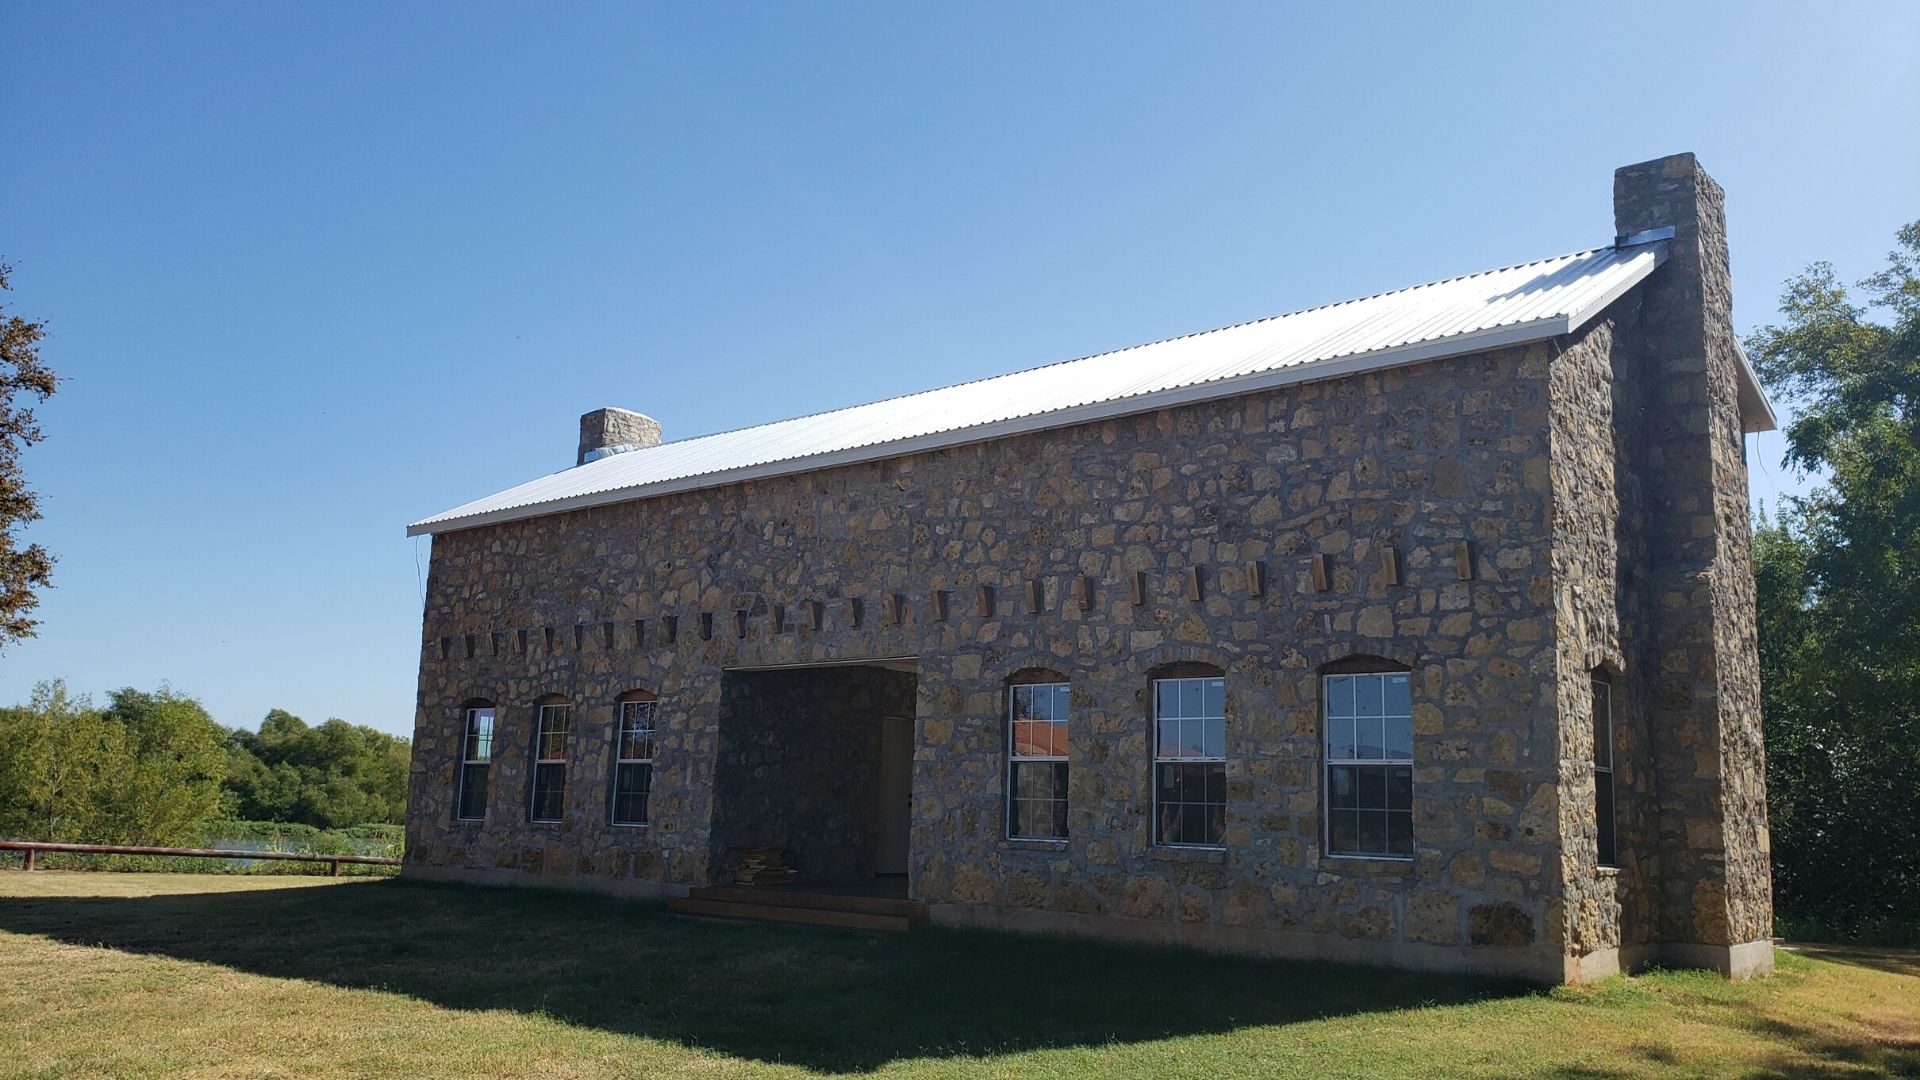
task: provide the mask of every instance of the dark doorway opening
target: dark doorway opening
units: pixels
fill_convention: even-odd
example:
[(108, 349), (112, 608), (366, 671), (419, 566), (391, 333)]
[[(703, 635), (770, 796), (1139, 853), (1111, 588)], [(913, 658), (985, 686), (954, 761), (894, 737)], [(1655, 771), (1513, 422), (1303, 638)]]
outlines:
[(712, 852), (715, 884), (729, 884), (746, 859), (765, 860), (771, 851), (793, 871), (790, 884), (870, 888), (882, 883), (903, 886), (907, 868), (917, 667), (908, 659), (794, 668), (729, 670), (723, 677), (712, 822)]

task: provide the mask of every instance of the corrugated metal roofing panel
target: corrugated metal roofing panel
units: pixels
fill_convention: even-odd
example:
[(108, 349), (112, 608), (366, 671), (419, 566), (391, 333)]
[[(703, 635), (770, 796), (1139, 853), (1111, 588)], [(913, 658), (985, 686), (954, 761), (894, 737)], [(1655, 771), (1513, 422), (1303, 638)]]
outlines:
[(451, 509), (408, 527), (411, 534), (430, 533), (774, 475), (797, 472), (1247, 392), (1271, 386), (1516, 344), (1570, 332), (1651, 272), (1666, 257), (1664, 242), (1580, 252), (858, 406), (682, 440), (598, 459)]

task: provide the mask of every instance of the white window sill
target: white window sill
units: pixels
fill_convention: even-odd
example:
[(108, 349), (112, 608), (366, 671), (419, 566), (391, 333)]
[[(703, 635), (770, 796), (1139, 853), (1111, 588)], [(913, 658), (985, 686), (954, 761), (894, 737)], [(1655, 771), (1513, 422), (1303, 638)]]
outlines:
[(1066, 851), (1071, 844), (1067, 838), (1003, 838), (998, 843), (999, 850), (1016, 852), (1025, 851), (1045, 853), (1058, 853)]
[(1210, 863), (1226, 863), (1228, 853), (1226, 847), (1216, 846), (1174, 845), (1157, 845), (1149, 849), (1149, 858), (1162, 861)]
[(1333, 854), (1319, 857), (1320, 869), (1334, 873), (1371, 873), (1389, 875), (1402, 875), (1412, 872), (1416, 860), (1413, 856), (1389, 855)]

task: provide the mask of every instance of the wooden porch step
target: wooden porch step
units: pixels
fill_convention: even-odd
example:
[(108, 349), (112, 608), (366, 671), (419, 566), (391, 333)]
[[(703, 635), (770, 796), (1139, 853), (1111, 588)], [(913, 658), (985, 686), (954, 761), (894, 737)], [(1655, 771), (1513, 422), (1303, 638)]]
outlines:
[(672, 913), (708, 917), (752, 920), (879, 931), (907, 931), (917, 920), (901, 915), (775, 903), (754, 903), (690, 896), (669, 900), (667, 910)]
[(688, 898), (765, 906), (799, 908), (902, 917), (914, 921), (925, 921), (928, 917), (928, 907), (922, 902), (900, 898), (793, 888), (738, 886), (695, 887), (689, 891)]

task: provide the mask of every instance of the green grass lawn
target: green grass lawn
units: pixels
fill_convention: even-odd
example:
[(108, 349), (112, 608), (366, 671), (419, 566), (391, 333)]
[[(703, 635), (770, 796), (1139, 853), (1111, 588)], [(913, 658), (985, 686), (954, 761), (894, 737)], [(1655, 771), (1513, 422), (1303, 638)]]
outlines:
[(911, 1077), (1421, 1076), (1920, 1076), (1920, 953), (1886, 950), (1783, 951), (1776, 977), (1738, 985), (1701, 973), (1666, 973), (1546, 992), (1492, 980), (933, 929), (890, 935), (676, 919), (652, 905), (580, 895), (363, 880), (0, 871), (0, 1076), (762, 1076), (848, 1073)]

